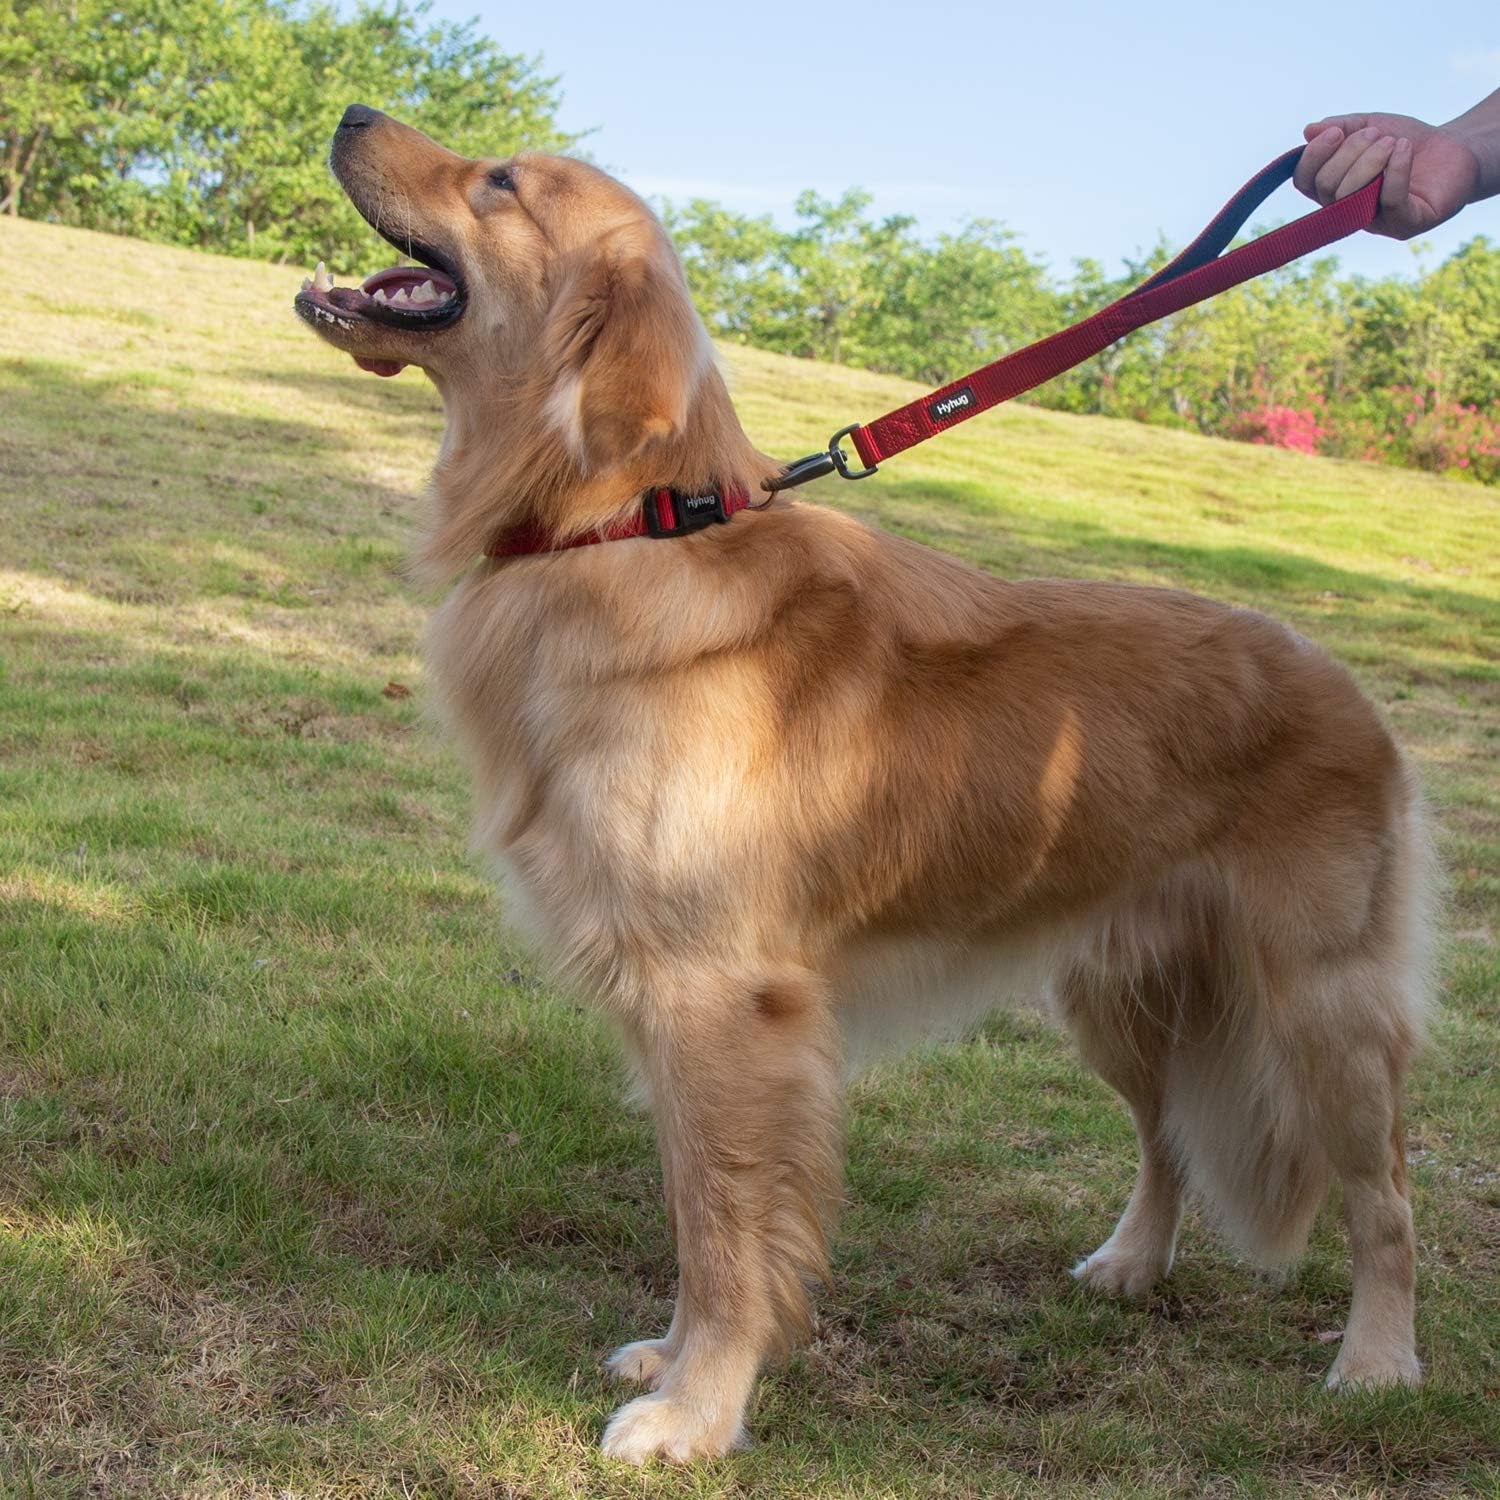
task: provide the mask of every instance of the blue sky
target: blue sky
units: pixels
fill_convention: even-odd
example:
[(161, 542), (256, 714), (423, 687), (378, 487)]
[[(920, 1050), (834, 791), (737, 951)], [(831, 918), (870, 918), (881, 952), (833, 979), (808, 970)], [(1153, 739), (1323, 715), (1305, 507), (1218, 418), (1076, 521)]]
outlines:
[[(1251, 6), (1165, 0), (1143, 7), (1041, 1), (1023, 6), (938, 0), (834, 6), (773, 1), (623, 4), (586, 0), (524, 6), (438, 0), (436, 12), (458, 20), (474, 15), (507, 51), (541, 54), (548, 71), (562, 75), (564, 126), (597, 129), (586, 144), (593, 158), (648, 195), (709, 196), (737, 209), (789, 218), (793, 198), (806, 186), (831, 194), (853, 184), (873, 191), (878, 211), (912, 213), (932, 233), (977, 216), (1002, 220), (1060, 273), (1085, 254), (1117, 263), (1165, 234), (1176, 245), (1189, 238), (1243, 179), (1299, 137), (1306, 120), (1334, 111), (1379, 108), (1447, 120), (1500, 83), (1500, 7), (1491, 0), (1455, 0), (1441, 5), (1261, 3)], [(1348, 267), (1374, 276), (1414, 266), (1410, 248), (1367, 235), (1340, 252)], [(1500, 238), (1500, 198), (1472, 209), (1430, 238), (1436, 256), (1478, 233)], [(1294, 216), (1308, 205), (1288, 188), (1266, 208), (1267, 222)]]

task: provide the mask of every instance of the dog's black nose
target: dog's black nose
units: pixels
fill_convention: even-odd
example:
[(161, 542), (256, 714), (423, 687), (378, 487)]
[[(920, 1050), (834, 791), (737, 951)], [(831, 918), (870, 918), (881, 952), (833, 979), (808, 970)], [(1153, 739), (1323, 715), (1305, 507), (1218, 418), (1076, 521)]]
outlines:
[(360, 104), (351, 104), (345, 111), (339, 123), (338, 130), (352, 130), (367, 127), (382, 118), (381, 112), (368, 106)]

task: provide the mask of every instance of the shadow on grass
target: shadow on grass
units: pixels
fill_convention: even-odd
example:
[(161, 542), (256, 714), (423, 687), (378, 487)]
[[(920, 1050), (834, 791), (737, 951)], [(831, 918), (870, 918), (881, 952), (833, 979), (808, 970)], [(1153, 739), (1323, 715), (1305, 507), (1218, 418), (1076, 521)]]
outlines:
[(23, 358), (0, 361), (0, 388), (5, 390), (8, 436), (28, 427), (76, 440), (80, 446), (99, 445), (101, 434), (109, 433), (111, 450), (117, 446), (113, 420), (128, 415), (136, 428), (120, 430), (128, 445), (151, 458), (158, 477), (173, 470), (172, 456), (186, 445), (201, 445), (206, 434), (225, 444), (250, 445), (269, 457), (288, 445), (311, 451), (340, 451), (360, 446), (360, 433), (308, 421), (231, 413), (217, 406), (176, 399), (169, 410), (142, 399), (149, 391), (191, 392), (191, 383), (170, 375), (146, 371), (87, 377), (55, 361)]
[[(0, 400), (7, 418), (0, 433), (0, 494), (14, 497), (16, 526), (6, 561), (62, 578), (113, 603), (145, 605), (223, 599), (300, 610), (343, 602), (349, 589), (395, 597), (405, 518), (414, 510), (412, 488), (395, 484), (368, 463), (367, 424), (355, 418), (342, 424), (270, 414), (296, 404), (261, 398), (261, 412), (238, 413), (131, 378), (89, 378), (47, 361), (0, 361)], [(335, 601), (329, 575), (347, 591)]]
[(422, 372), (413, 369), (394, 379), (378, 377), (354, 367), (348, 356), (329, 351), (350, 365), (347, 372), (312, 373), (260, 366), (241, 366), (234, 369), (234, 374), (247, 380), (258, 381), (289, 387), (299, 392), (316, 391), (345, 403), (358, 406), (387, 422), (394, 416), (420, 419), (416, 426), (432, 432), (435, 447), (442, 421), (440, 400), (435, 389)]

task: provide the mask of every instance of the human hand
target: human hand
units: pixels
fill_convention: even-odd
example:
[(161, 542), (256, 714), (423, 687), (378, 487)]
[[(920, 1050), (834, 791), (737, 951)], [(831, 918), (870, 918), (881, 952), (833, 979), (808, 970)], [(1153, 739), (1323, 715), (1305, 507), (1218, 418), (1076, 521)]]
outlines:
[(1448, 220), (1474, 199), (1479, 184), (1480, 164), (1473, 150), (1454, 134), (1408, 116), (1376, 113), (1333, 116), (1305, 127), (1304, 136), (1308, 143), (1293, 179), (1299, 191), (1325, 205), (1354, 193), (1384, 171), (1379, 210), (1370, 231), (1398, 239), (1408, 239)]

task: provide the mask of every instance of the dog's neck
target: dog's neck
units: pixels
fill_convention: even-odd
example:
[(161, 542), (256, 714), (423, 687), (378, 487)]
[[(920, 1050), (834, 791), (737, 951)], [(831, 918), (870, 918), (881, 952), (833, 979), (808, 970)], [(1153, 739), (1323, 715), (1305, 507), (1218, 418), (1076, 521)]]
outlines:
[(628, 460), (591, 473), (563, 432), (546, 417), (546, 394), (524, 380), (517, 383), (511, 401), (495, 401), (492, 387), (482, 388), (491, 399), (474, 401), (475, 382), (434, 379), (444, 402), (446, 427), (431, 485), (430, 527), (417, 559), (420, 571), (434, 581), (446, 581), (464, 571), (501, 533), (522, 526), (538, 526), (562, 540), (618, 521), (651, 488), (664, 487), (693, 492), (727, 484), (758, 495), (763, 481), (779, 471), (777, 463), (754, 448), (739, 423), (720, 373), (710, 364), (698, 383), (681, 432), (647, 441)]

